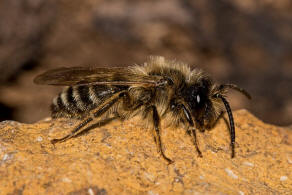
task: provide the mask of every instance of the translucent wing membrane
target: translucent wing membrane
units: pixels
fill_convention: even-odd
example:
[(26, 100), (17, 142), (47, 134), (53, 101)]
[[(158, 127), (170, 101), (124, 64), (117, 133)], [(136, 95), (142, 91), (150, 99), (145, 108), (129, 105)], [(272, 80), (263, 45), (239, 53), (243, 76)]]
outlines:
[(151, 76), (135, 74), (126, 68), (121, 68), (117, 67), (113, 68), (103, 68), (81, 67), (73, 67), (71, 68), (61, 68), (50, 70), (38, 76), (34, 79), (34, 83), (44, 85), (72, 86), (73, 85), (86, 85), (90, 84), (99, 85), (131, 85), (154, 86), (158, 85), (162, 77), (158, 76)]

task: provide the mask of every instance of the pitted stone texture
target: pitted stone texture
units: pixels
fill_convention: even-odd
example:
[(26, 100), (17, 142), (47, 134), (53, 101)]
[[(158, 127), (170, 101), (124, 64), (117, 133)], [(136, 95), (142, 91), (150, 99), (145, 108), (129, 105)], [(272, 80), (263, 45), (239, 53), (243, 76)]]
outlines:
[(55, 145), (50, 144), (51, 139), (60, 137), (71, 131), (79, 121), (61, 119), (55, 120), (47, 119), (34, 124), (22, 124), (12, 121), (7, 121), (0, 123), (0, 194), (112, 194), (175, 194), (179, 193), (190, 194), (202, 193), (216, 194), (220, 193), (229, 194), (289, 194), (292, 190), (292, 128), (284, 128), (265, 124), (244, 110), (234, 112), (236, 128), (236, 157), (231, 160), (230, 139), (227, 123), (221, 118), (214, 129), (198, 134), (199, 146), (203, 154), (203, 158), (199, 158), (190, 138), (183, 129), (164, 128), (161, 134), (166, 155), (175, 161), (169, 165), (159, 156), (150, 130), (145, 129), (140, 121), (135, 119), (121, 123), (117, 121), (102, 127), (94, 129), (83, 135)]

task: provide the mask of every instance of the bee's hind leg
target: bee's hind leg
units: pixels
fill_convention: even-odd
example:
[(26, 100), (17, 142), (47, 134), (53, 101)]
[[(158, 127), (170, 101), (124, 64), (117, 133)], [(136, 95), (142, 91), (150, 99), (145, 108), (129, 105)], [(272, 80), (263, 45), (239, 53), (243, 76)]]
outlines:
[(53, 139), (52, 138), (51, 143), (54, 144), (58, 142), (63, 142), (77, 135), (83, 131), (81, 129), (93, 120), (94, 119), (90, 117), (88, 118), (83, 121), (72, 131), (67, 135), (61, 138), (57, 139)]
[(76, 137), (84, 133), (88, 132), (88, 131), (97, 127), (101, 127), (105, 125), (114, 120), (119, 118), (118, 116), (115, 116), (111, 117), (100, 120), (97, 122), (83, 129), (82, 128), (84, 127), (93, 120), (92, 118), (88, 118), (80, 123), (76, 128), (67, 135), (61, 138), (57, 139), (55, 139), (51, 140), (51, 143), (54, 144), (58, 142), (63, 142), (71, 138)]
[[(94, 118), (96, 118), (100, 117), (106, 112), (116, 103), (121, 99), (124, 97), (124, 91), (117, 93), (104, 102), (95, 109), (90, 112), (90, 114), (91, 116), (87, 118), (83, 121), (74, 129), (67, 135), (61, 138), (51, 140), (51, 143), (54, 144), (58, 142), (63, 142), (82, 133), (91, 129), (98, 126), (102, 126), (103, 123), (108, 124), (104, 122), (110, 120), (108, 121), (114, 120), (111, 118), (101, 120), (94, 124), (86, 128), (83, 128), (87, 125), (91, 122), (92, 122)], [(117, 118), (119, 117), (115, 116), (114, 119)]]

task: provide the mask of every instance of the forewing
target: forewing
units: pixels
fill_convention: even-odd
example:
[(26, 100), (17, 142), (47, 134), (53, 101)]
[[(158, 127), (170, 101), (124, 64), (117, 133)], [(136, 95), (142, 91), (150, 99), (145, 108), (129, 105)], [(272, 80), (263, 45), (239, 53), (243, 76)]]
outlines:
[(151, 85), (155, 86), (161, 79), (161, 77), (153, 76), (146, 76), (133, 73), (129, 69), (125, 68), (117, 68), (119, 67), (111, 68), (103, 68), (81, 67), (74, 67), (72, 68), (61, 68), (50, 70), (38, 76), (34, 79), (34, 83), (39, 84), (66, 86), (95, 84), (96, 85), (105, 85), (109, 84), (114, 85)]

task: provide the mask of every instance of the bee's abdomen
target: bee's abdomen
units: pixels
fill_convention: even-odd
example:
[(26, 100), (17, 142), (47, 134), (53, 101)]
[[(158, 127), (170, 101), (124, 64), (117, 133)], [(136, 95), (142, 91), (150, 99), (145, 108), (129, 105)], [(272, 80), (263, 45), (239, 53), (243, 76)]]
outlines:
[(87, 86), (71, 86), (66, 88), (56, 97), (55, 97), (51, 106), (52, 114), (52, 118), (61, 117), (81, 117), (89, 111), (94, 108), (99, 104), (107, 97), (111, 96), (111, 95), (119, 90), (111, 87), (103, 86), (89, 85)]

